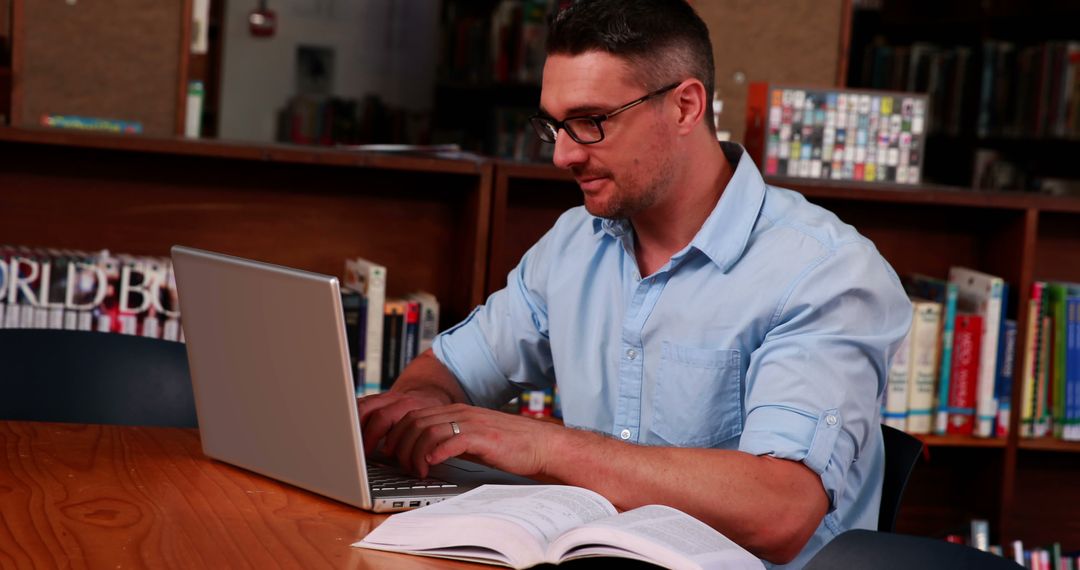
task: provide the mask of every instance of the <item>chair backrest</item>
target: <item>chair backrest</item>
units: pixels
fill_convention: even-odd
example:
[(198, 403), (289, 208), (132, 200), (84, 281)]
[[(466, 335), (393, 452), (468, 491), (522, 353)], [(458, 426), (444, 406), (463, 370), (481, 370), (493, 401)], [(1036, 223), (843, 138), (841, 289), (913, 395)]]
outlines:
[(174, 342), (110, 333), (58, 330), (24, 329), (1, 329), (0, 334), (0, 419), (155, 426), (196, 427), (197, 423), (185, 345)]
[(1019, 567), (1011, 560), (966, 546), (950, 543), (944, 540), (891, 533), (878, 532), (862, 529), (857, 529), (843, 533), (824, 546), (805, 566), (805, 570), (826, 570), (856, 568), (872, 568), (876, 570), (1015, 570)]
[(878, 531), (893, 532), (902, 496), (911, 473), (923, 449), (923, 443), (916, 438), (900, 430), (881, 424), (885, 454), (885, 464), (878, 525)]

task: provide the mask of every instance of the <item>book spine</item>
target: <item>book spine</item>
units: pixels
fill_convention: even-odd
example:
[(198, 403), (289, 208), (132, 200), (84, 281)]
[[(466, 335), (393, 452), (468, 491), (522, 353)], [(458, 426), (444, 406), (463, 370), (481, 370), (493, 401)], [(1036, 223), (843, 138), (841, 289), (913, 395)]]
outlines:
[(954, 283), (945, 283), (945, 292), (944, 309), (939, 370), (938, 391), (938, 407), (935, 422), (934, 430), (936, 434), (943, 435), (947, 432), (949, 388), (951, 373), (952, 353), (958, 289)]
[(364, 377), (364, 394), (374, 394), (380, 392), (383, 376), (383, 350), (387, 272), (385, 267), (363, 259), (358, 258), (346, 260), (344, 285), (359, 291), (363, 294), (367, 302), (365, 334)]
[(1043, 437), (1049, 434), (1051, 430), (1051, 411), (1050, 368), (1052, 323), (1052, 318), (1041, 311), (1040, 316), (1040, 341), (1038, 359), (1038, 373), (1036, 387), (1035, 437)]
[(1028, 304), (1028, 315), (1025, 332), (1025, 336), (1022, 389), (1020, 437), (1034, 437), (1036, 399), (1036, 387), (1038, 375), (1038, 363), (1040, 328), (1039, 324), (1041, 321), (1040, 310), (1045, 282), (1034, 282)]
[(952, 380), (950, 386), (950, 412), (948, 430), (948, 434), (971, 435), (974, 431), (974, 420), (980, 349), (983, 323), (981, 315), (962, 313), (957, 315), (955, 335)]
[(1062, 438), (1065, 416), (1065, 388), (1066, 344), (1067, 315), (1066, 310), (1067, 295), (1066, 286), (1060, 283), (1049, 283), (1047, 287), (1049, 311), (1052, 324), (1050, 334), (1050, 355), (1048, 372), (1049, 380), (1049, 395), (1051, 415), (1052, 432), (1055, 437)]
[(1002, 335), (1001, 348), (999, 355), (999, 367), (997, 393), (999, 402), (997, 420), (995, 428), (995, 437), (1003, 438), (1008, 436), (1011, 408), (1011, 398), (1016, 352), (1016, 341), (1018, 328), (1016, 320), (1003, 320), (1004, 331)]
[(931, 432), (935, 377), (938, 358), (939, 335), (942, 307), (939, 302), (920, 300), (914, 302), (915, 308), (910, 341), (911, 347), (909, 370), (907, 432), (915, 434), (927, 434)]
[(1072, 441), (1080, 440), (1080, 296), (1069, 297), (1067, 304), (1068, 319), (1067, 358), (1067, 384), (1066, 388), (1067, 408), (1065, 439)]
[(421, 310), (419, 301), (413, 300), (407, 301), (407, 311), (404, 317), (403, 338), (401, 357), (400, 371), (404, 371), (405, 367), (416, 357), (419, 346), (420, 328), (420, 317)]
[(995, 393), (996, 378), (998, 369), (997, 360), (1002, 310), (1002, 305), (1004, 282), (996, 277), (991, 283), (989, 295), (982, 311), (983, 323), (977, 385), (977, 420), (974, 432), (977, 437), (991, 437), (997, 412)]
[(902, 430), (906, 430), (906, 423), (908, 399), (908, 384), (911, 356), (911, 329), (904, 338), (893, 357), (888, 374), (882, 411), (883, 423), (891, 427)]
[(380, 388), (383, 391), (390, 389), (396, 379), (399, 372), (403, 322), (406, 309), (403, 303), (397, 300), (388, 300), (384, 306), (384, 341), (382, 349), (382, 374)]

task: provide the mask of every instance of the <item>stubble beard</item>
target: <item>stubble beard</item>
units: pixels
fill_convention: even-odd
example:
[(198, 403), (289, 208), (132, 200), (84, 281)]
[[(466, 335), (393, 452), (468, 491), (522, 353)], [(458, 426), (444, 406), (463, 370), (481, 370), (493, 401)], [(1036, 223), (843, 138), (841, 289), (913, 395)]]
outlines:
[(587, 198), (585, 202), (586, 209), (591, 215), (608, 219), (630, 219), (635, 215), (648, 209), (657, 204), (665, 193), (667, 185), (671, 179), (671, 164), (669, 159), (664, 159), (653, 168), (642, 170), (652, 175), (646, 181), (636, 177), (625, 178), (620, 181), (613, 176), (609, 177), (615, 189), (605, 202), (591, 204)]

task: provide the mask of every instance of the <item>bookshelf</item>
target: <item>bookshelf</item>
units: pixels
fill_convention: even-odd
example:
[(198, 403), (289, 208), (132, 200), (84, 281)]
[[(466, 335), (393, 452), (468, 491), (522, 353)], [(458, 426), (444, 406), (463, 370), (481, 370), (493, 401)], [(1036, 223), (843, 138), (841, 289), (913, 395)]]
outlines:
[(106, 248), (136, 255), (167, 255), (172, 244), (182, 244), (340, 276), (347, 258), (359, 256), (382, 261), (388, 268), (388, 293), (394, 296), (421, 289), (434, 293), (445, 306), (444, 326), (463, 318), (483, 297), (492, 167), (484, 162), (447, 160), (283, 146), (251, 146), (216, 142), (1, 127), (0, 132), (0, 200), (4, 205), (4, 223), (0, 225), (0, 243), (89, 250)]
[[(899, 274), (915, 272), (944, 276), (951, 265), (965, 265), (1002, 276), (1010, 283), (1010, 318), (1026, 319), (1026, 306), (1018, 306), (1037, 278), (1080, 279), (1080, 199), (1008, 192), (978, 192), (947, 185), (881, 186), (771, 178), (768, 183), (800, 191), (810, 200), (833, 211), (873, 241)], [(990, 518), (995, 541), (1018, 538), (1031, 545), (1060, 541), (1065, 548), (1080, 548), (1080, 528), (1068, 518), (1075, 517), (1072, 505), (1080, 496), (1080, 444), (1049, 440), (1027, 440), (1016, 437), (1018, 415), (1013, 413), (1011, 435), (1004, 440), (953, 436), (923, 436), (929, 450), (913, 474), (898, 520), (898, 532), (934, 536), (965, 531), (969, 518)], [(495, 165), (487, 291), (504, 286), (506, 274), (529, 245), (542, 236), (563, 210), (581, 203), (580, 192), (568, 174), (551, 166), (498, 160)], [(1020, 383), (1015, 381), (1013, 401), (1019, 401)]]

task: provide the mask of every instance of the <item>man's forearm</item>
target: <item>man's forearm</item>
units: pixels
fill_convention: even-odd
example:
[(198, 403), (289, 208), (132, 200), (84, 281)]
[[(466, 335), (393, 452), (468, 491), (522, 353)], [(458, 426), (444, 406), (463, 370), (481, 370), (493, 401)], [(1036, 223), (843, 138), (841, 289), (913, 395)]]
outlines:
[(724, 450), (637, 446), (588, 432), (561, 429), (550, 447), (556, 450), (545, 465), (544, 474), (565, 483), (590, 488), (604, 495), (620, 508), (627, 509), (654, 503), (669, 505), (694, 515), (761, 557), (774, 562), (786, 562), (799, 553), (827, 512), (828, 502), (818, 475), (800, 463)]
[(445, 404), (458, 403), (470, 403), (468, 398), (454, 374), (434, 355), (433, 351), (429, 349), (412, 360), (402, 373), (393, 384), (392, 391), (403, 392), (420, 391), (430, 395), (437, 395), (441, 398), (445, 398)]

